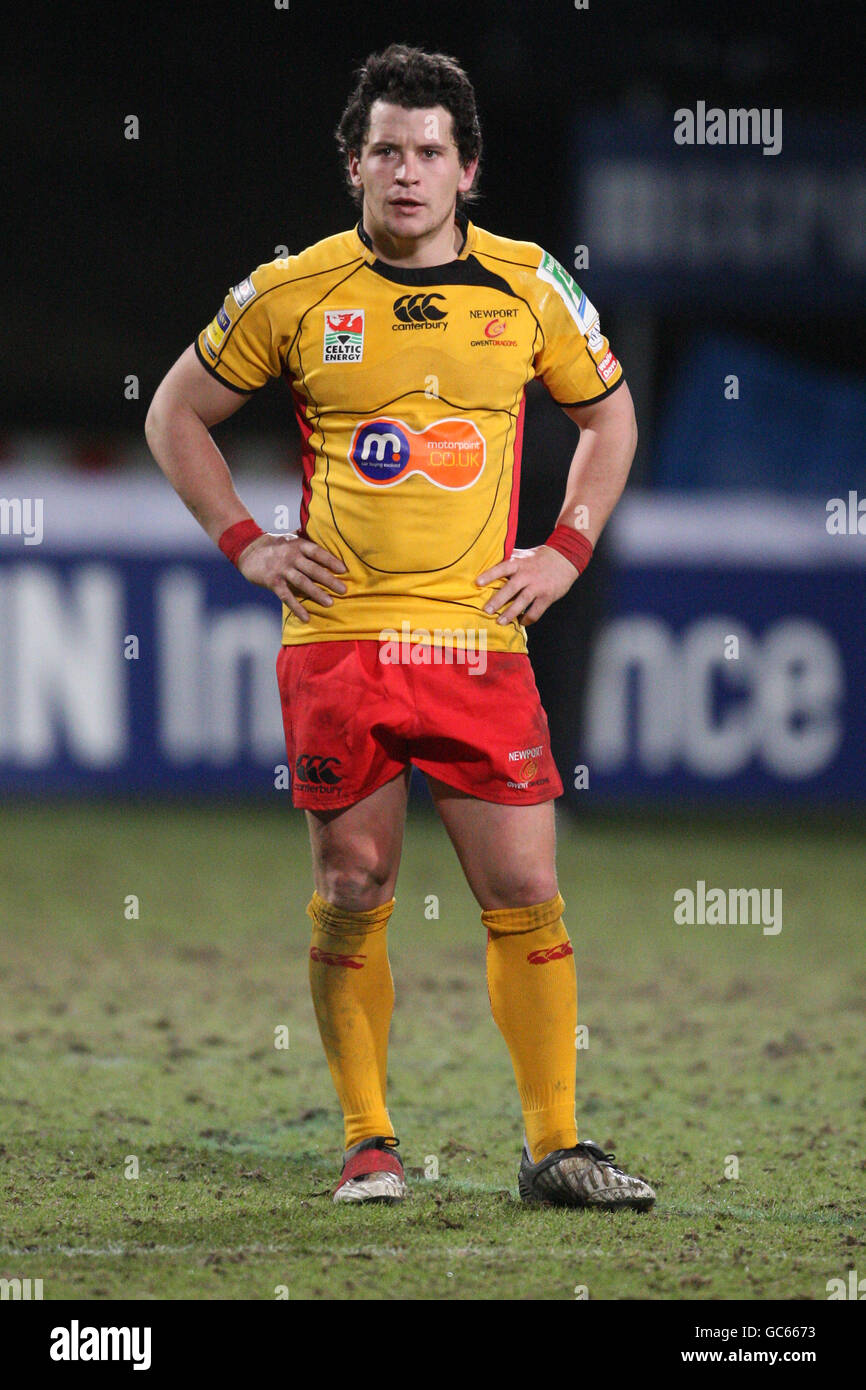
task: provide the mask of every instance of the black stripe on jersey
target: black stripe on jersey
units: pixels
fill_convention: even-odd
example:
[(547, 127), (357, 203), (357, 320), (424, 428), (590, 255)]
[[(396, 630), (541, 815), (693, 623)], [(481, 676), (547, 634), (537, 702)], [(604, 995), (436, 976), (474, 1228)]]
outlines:
[[(313, 279), (325, 274), (330, 274), (340, 270), (347, 266), (352, 266), (356, 269), (363, 266), (366, 262), (354, 257), (349, 261), (343, 262), (336, 266), (330, 267), (304, 275), (289, 277), (270, 287), (261, 291), (257, 291), (256, 295), (243, 306), (238, 315), (230, 324), (219, 347), (216, 360), (219, 361), (228, 344), (231, 334), (251, 307), (261, 302), (270, 294), (290, 284), (297, 284), (304, 280)], [(209, 364), (202, 359), (206, 368)], [(244, 394), (251, 394), (246, 390)]]
[[(479, 258), (498, 260), (504, 264), (532, 270), (536, 269), (535, 263), (521, 262), (479, 251), (462, 260), (451, 261), (441, 266), (404, 269), (388, 265), (378, 259), (369, 265), (370, 269), (393, 282), (414, 285), (425, 285), (433, 283), (475, 285), (496, 290), (523, 302), (534, 319), (543, 344), (545, 340), (543, 329), (528, 300), (510, 285), (508, 281), (486, 269)], [(455, 214), (455, 220), (464, 235), (459, 254), (464, 250), (467, 241), (469, 221), (467, 215), (458, 210)], [(373, 250), (372, 242), (359, 220), (356, 229), (357, 236), (368, 249)]]
[(216, 371), (212, 365), (205, 357), (199, 348), (198, 339), (194, 340), (194, 346), (197, 357), (208, 373), (224, 386), (237, 393), (246, 396), (254, 394), (256, 388), (242, 388), (226, 380)]
[(498, 261), (504, 264), (516, 266), (522, 269), (537, 271), (537, 262), (525, 262), (497, 255), (490, 251), (480, 251), (476, 254), (483, 256), (487, 259)]
[[(380, 402), (361, 411), (352, 411), (353, 416), (359, 420), (369, 417), (373, 419), (385, 412), (414, 397), (424, 397), (424, 389), (420, 387), (413, 387), (395, 396)], [(503, 414), (515, 421), (519, 412), (519, 397), (513, 406), (475, 406), (468, 408), (471, 412), (486, 410), (493, 414)], [(446, 396), (440, 394), (436, 399), (449, 408), (455, 410), (466, 409)]]
[[(528, 299), (513, 288), (509, 288), (508, 292), (511, 296), (519, 299), (526, 307), (536, 324), (536, 341), (539, 333), (541, 337), (542, 349), (546, 344), (546, 338), (541, 323)], [(531, 264), (510, 260), (503, 257), (494, 256), (487, 252), (477, 252), (477, 256), (498, 261), (505, 265), (517, 266), (523, 269), (534, 269)], [(501, 281), (499, 277), (488, 271), (491, 281)], [(533, 358), (538, 354), (533, 342)], [(507, 281), (500, 282), (507, 285)]]
[(564, 409), (576, 408), (581, 406), (594, 404), (615, 392), (625, 381), (624, 373), (620, 378), (612, 387), (608, 388), (595, 397), (571, 402), (563, 402), (554, 400), (557, 405)]
[[(350, 280), (366, 266), (367, 262), (360, 260), (352, 263), (345, 263), (336, 269), (342, 269), (344, 264), (351, 264), (352, 267), (343, 278), (328, 286), (319, 297), (305, 308), (300, 315), (295, 333), (285, 352), (282, 367), (284, 374), (288, 371), (289, 357), (299, 340), (306, 317), (324, 302), (327, 298)], [(301, 380), (305, 382), (306, 376), (300, 358), (300, 350), (298, 350), (298, 361), (301, 374)]]
[(491, 251), (479, 251), (473, 254), (476, 254), (484, 259), (494, 261), (509, 266), (513, 266), (523, 270), (527, 270), (537, 274), (538, 264), (536, 261), (526, 262), (503, 256), (497, 255)]
[(519, 297), (505, 279), (490, 272), (475, 257), (473, 253), (465, 259), (452, 261), (438, 266), (402, 268), (387, 264), (377, 259), (368, 268), (391, 282), (413, 286), (442, 285), (464, 285), (488, 288), (513, 297)]
[[(560, 402), (554, 397), (550, 397), (562, 408), (574, 408), (581, 405), (593, 404), (614, 392), (624, 379), (624, 375), (612, 387), (606, 389), (594, 397), (580, 401), (572, 402)], [(486, 252), (481, 252), (485, 257), (509, 265), (515, 265), (525, 269), (535, 270), (538, 268), (534, 264), (515, 261)], [(590, 357), (594, 367), (598, 370), (598, 364), (589, 350), (588, 344), (584, 338), (584, 349)], [(546, 341), (545, 336), (538, 320), (535, 320), (542, 333), (542, 342)], [(531, 313), (531, 308), (526, 301)]]

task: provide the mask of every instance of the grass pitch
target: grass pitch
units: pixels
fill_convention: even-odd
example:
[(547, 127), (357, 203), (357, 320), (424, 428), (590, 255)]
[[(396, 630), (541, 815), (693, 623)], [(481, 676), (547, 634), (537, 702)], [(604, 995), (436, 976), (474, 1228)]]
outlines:
[[(9, 807), (0, 814), (0, 1277), (42, 1279), (45, 1299), (575, 1299), (826, 1299), (828, 1279), (866, 1273), (864, 1035), (866, 956), (862, 918), (866, 873), (863, 839), (848, 830), (561, 820), (559, 869), (578, 966), (580, 1021), (588, 1026), (588, 1047), (577, 1052), (580, 1129), (654, 1184), (659, 1200), (654, 1213), (616, 1216), (524, 1207), (515, 1193), (521, 1126), (510, 1061), (488, 1011), (480, 918), (441, 827), (422, 810), (411, 816), (390, 939), (398, 997), (392, 1031), (389, 1102), (412, 1184), (404, 1207), (344, 1210), (329, 1200), (341, 1153), (341, 1127), (307, 988), (309, 856), (302, 816), (282, 808)], [(709, 886), (782, 888), (785, 918), (777, 937), (754, 926), (676, 926), (672, 894), (700, 879)]]

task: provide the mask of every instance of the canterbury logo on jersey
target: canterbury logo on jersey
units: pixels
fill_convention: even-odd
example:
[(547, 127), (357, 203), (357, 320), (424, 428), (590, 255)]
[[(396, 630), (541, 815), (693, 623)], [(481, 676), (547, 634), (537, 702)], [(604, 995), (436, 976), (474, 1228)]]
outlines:
[(409, 329), (446, 329), (448, 324), (444, 323), (448, 311), (438, 308), (434, 301), (444, 301), (446, 297), (437, 293), (417, 293), (410, 295), (403, 295), (394, 302), (393, 311), (398, 322), (391, 327), (394, 332)]
[(413, 430), (401, 420), (379, 418), (356, 427), (347, 456), (364, 483), (380, 487), (396, 486), (414, 473), (421, 474), (436, 486), (453, 491), (463, 490), (475, 484), (483, 471), (486, 454), (485, 440), (473, 422), (459, 417), (438, 421), (421, 431)]
[(354, 969), (362, 969), (366, 958), (363, 953), (356, 955), (335, 953), (323, 950), (312, 945), (309, 955), (312, 961), (332, 966)]
[(341, 759), (333, 756), (326, 757), (319, 755), (302, 755), (297, 756), (295, 767), (295, 774), (298, 781), (306, 786), (310, 784), (331, 786), (338, 784), (342, 779), (342, 775), (335, 771), (335, 767), (339, 767)]
[(573, 948), (570, 942), (565, 942), (555, 946), (530, 952), (527, 956), (527, 962), (539, 965), (562, 959), (573, 955)]

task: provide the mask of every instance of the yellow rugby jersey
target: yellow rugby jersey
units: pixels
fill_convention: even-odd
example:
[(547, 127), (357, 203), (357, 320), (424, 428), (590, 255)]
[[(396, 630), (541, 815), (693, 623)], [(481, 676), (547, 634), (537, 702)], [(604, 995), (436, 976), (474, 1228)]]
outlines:
[(283, 607), (283, 644), (362, 638), (379, 639), (384, 630), (417, 634), (413, 639), (465, 645), (460, 633), (484, 634), (489, 650), (526, 652), (525, 630), (519, 622), (501, 626), (482, 609), (494, 588), (478, 588), (476, 576), (510, 555), (516, 535), (525, 385), (537, 375), (560, 405), (595, 402), (619, 386), (623, 375), (591, 303), (558, 262), (536, 245), (495, 236), (457, 215), (464, 239), (457, 259), (437, 267), (403, 269), (379, 261), (362, 226), (322, 240), (299, 254), (261, 265), (230, 291), (216, 316), (194, 345), (202, 365), (226, 387), (248, 395), (281, 375), (291, 388), (304, 445), (300, 532), (343, 560), (347, 593), (327, 608), (306, 604), (311, 620), (305, 624)]

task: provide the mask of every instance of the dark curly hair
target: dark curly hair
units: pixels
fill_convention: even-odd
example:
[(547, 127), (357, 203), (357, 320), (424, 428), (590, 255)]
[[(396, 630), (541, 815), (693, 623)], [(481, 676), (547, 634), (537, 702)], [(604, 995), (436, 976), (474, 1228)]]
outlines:
[[(350, 152), (359, 155), (369, 132), (370, 111), (374, 102), (381, 99), (409, 110), (441, 106), (451, 114), (454, 140), (462, 167), (481, 156), (482, 139), (472, 84), (456, 58), (400, 44), (393, 44), (380, 53), (370, 55), (356, 74), (357, 80), (335, 132), (352, 198), (360, 205), (363, 199), (363, 190), (355, 188), (348, 179), (347, 162)], [(476, 200), (477, 174), (471, 190), (457, 197), (458, 206)]]

